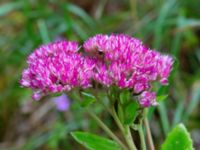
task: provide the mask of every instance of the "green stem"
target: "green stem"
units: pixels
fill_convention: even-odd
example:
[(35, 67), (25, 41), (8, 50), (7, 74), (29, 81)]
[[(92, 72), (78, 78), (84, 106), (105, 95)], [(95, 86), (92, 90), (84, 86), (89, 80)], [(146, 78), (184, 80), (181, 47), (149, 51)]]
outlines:
[(93, 118), (104, 131), (114, 140), (125, 150), (127, 150), (127, 148), (119, 139), (105, 124), (99, 119), (97, 115), (94, 114), (94, 113), (87, 109), (88, 114)]
[(166, 107), (165, 108), (164, 102), (160, 102), (158, 107), (159, 115), (160, 113), (161, 122), (165, 136), (167, 136), (167, 134), (169, 130), (170, 126), (169, 123), (169, 119), (168, 119)]
[[(94, 112), (90, 111), (91, 110), (87, 108), (84, 110), (86, 110), (88, 114), (92, 117), (103, 130), (115, 141), (125, 150), (129, 150), (128, 149), (120, 140), (110, 129), (106, 126)], [(77, 99), (79, 102), (80, 100), (80, 93), (78, 92), (79, 93)], [(110, 109), (109, 112), (111, 113)], [(107, 107), (104, 105), (103, 105), (103, 106)]]
[(97, 100), (109, 113), (110, 114), (112, 114), (111, 110), (106, 106), (104, 102), (103, 103), (101, 99), (100, 101), (100, 97), (99, 99), (97, 92), (98, 94), (98, 91), (94, 91), (96, 92), (93, 92), (93, 94)]
[(133, 141), (133, 140), (130, 130), (129, 126), (126, 126), (125, 129), (126, 129), (125, 132), (125, 138), (127, 142), (127, 143), (129, 146), (131, 150), (136, 150), (137, 149)]
[(143, 129), (143, 124), (144, 118), (145, 118), (147, 114), (147, 110), (146, 109), (142, 109), (141, 113), (139, 117), (139, 124), (134, 124), (131, 126), (133, 129), (138, 131), (139, 133), (140, 138), (141, 148), (142, 150), (146, 150), (146, 148), (145, 135)]
[(122, 133), (126, 141), (126, 142), (128, 145), (130, 149), (131, 150), (137, 150), (137, 149), (133, 141), (130, 130), (129, 126), (125, 126), (124, 128), (120, 121), (115, 110), (114, 106), (112, 106), (112, 115), (115, 121)]
[(135, 21), (139, 20), (137, 18), (137, 0), (130, 0), (131, 12), (132, 18), (133, 16), (134, 21)]
[(139, 122), (141, 123), (137, 126), (140, 138), (141, 144), (141, 146), (142, 150), (146, 150), (146, 146), (144, 134), (143, 129), (142, 125), (143, 127), (142, 122), (142, 121)]
[(112, 106), (112, 115), (120, 130), (124, 133), (124, 127), (123, 126), (118, 118), (117, 114), (115, 110), (114, 106)]
[(148, 120), (145, 116), (144, 122), (147, 134), (147, 139), (150, 149), (151, 150), (155, 150), (152, 138), (151, 133), (150, 127), (148, 121)]

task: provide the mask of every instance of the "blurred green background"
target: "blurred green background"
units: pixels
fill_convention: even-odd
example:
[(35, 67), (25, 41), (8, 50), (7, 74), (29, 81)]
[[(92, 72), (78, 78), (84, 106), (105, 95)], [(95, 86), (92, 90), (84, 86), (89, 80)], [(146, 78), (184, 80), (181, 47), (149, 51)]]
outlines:
[[(98, 33), (125, 33), (141, 39), (148, 46), (159, 51), (173, 55), (176, 61), (174, 67), (170, 80), (170, 86), (165, 88), (160, 88), (158, 92), (164, 94), (169, 94), (168, 98), (159, 105), (151, 119), (151, 125), (154, 139), (157, 149), (170, 130), (179, 122), (183, 122), (190, 132), (196, 149), (200, 149), (200, 47), (200, 0), (73, 0), (69, 1), (61, 0), (1, 0), (0, 3), (0, 150), (18, 150), (64, 150), (80, 150), (85, 149), (79, 145), (75, 143), (69, 133), (74, 130), (85, 130), (105, 136), (105, 134), (83, 111), (76, 102), (72, 102), (69, 110), (65, 112), (58, 112), (50, 100), (43, 100), (39, 102), (33, 102), (31, 98), (31, 90), (20, 88), (19, 81), (23, 68), (26, 67), (26, 58), (33, 50), (41, 44), (59, 39), (66, 38), (70, 40), (75, 40), (81, 43), (89, 37)], [(96, 111), (103, 120), (118, 134), (118, 131), (108, 114), (103, 112), (100, 106), (96, 106)]]

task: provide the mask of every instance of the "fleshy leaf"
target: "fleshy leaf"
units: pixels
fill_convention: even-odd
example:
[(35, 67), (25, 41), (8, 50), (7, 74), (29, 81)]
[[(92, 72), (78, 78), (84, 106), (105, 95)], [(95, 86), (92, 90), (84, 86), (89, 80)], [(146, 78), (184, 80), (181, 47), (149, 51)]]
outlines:
[(81, 144), (89, 150), (121, 150), (120, 146), (116, 143), (113, 141), (96, 135), (89, 133), (85, 132), (81, 132), (77, 131), (78, 132), (72, 132), (71, 134), (76, 141)]
[(167, 95), (161, 95), (156, 97), (157, 102), (160, 102), (164, 100), (169, 96)]
[(95, 95), (94, 97), (92, 94), (84, 92), (81, 92), (81, 93), (83, 100), (81, 103), (82, 108), (83, 107), (86, 107), (90, 105), (91, 104), (96, 101)]
[(58, 93), (53, 93), (49, 95), (52, 97), (58, 97), (62, 95), (62, 93), (56, 92)]
[(130, 93), (128, 89), (124, 90), (120, 93), (119, 97), (120, 95), (120, 102), (121, 104), (125, 104), (130, 101)]
[(133, 102), (129, 103), (125, 108), (125, 115), (124, 120), (125, 118), (124, 122), (127, 126), (128, 125), (132, 124), (135, 118), (136, 118), (137, 110), (139, 106), (134, 100)]
[(194, 150), (192, 143), (192, 141), (189, 134), (187, 130), (183, 124), (179, 124), (168, 134), (167, 138), (163, 144), (161, 148), (161, 150)]
[(121, 122), (124, 122), (124, 113), (122, 105), (119, 103), (118, 104), (118, 109), (117, 109), (118, 111), (118, 115)]
[(113, 104), (119, 96), (118, 88), (115, 86), (111, 86), (109, 90), (108, 89), (108, 93), (109, 101), (110, 99)]

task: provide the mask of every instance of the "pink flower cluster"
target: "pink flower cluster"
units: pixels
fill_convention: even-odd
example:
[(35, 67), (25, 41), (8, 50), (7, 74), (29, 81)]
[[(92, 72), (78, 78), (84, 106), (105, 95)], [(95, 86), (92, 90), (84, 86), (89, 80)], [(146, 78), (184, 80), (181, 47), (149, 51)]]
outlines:
[(53, 93), (65, 91), (68, 91), (75, 87), (79, 87), (80, 86), (84, 88), (91, 86), (90, 81), (92, 77), (92, 72), (94, 65), (92, 61), (88, 58), (84, 58), (81, 54), (77, 53), (78, 49), (78, 44), (75, 42), (62, 41), (44, 45), (43, 45), (34, 51), (28, 58), (28, 68), (23, 71), (22, 78), (20, 82), (22, 86), (31, 88), (35, 90), (33, 95), (33, 99), (38, 100), (40, 99), (42, 95), (45, 95), (49, 93)]
[(168, 84), (168, 77), (172, 67), (173, 60), (170, 56), (166, 55), (161, 55), (158, 51), (151, 50), (143, 45), (141, 41), (135, 38), (122, 34), (114, 35), (107, 36), (109, 35), (97, 35), (88, 39), (83, 46), (84, 50), (96, 59), (96, 64), (94, 70), (94, 80), (106, 86), (115, 85), (121, 88), (130, 88), (134, 90), (134, 93), (139, 93), (143, 92), (141, 95), (140, 104), (145, 107), (156, 104), (155, 101), (155, 93), (149, 93), (148, 91), (150, 90), (152, 82), (159, 80), (161, 84), (166, 85)]
[(76, 42), (63, 41), (41, 46), (41, 47), (35, 50), (28, 58), (28, 68), (24, 70), (22, 77), (21, 84), (26, 87), (29, 87), (35, 90), (34, 99), (39, 99), (44, 94), (67, 91), (75, 87), (79, 87), (86, 88), (91, 86), (91, 81), (94, 81), (108, 87), (112, 85), (117, 86), (120, 88), (126, 88), (133, 89), (133, 93), (139, 93), (141, 97), (140, 100), (140, 104), (144, 107), (156, 104), (155, 97), (155, 93), (150, 93), (151, 83), (155, 81), (160, 81), (161, 84), (166, 85), (168, 84), (168, 77), (172, 68), (173, 60), (170, 56), (162, 55), (158, 52), (145, 47), (140, 40), (123, 34), (104, 35), (100, 34), (86, 40), (83, 45), (83, 53), (78, 52), (79, 48)]

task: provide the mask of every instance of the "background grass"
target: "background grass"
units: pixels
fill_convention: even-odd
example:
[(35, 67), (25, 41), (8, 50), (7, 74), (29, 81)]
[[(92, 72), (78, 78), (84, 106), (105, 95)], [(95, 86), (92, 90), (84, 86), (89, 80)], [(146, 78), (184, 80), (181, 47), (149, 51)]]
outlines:
[[(31, 97), (31, 91), (27, 89), (22, 89), (19, 84), (19, 80), (23, 69), (26, 65), (26, 57), (37, 47), (41, 44), (60, 39), (65, 38), (82, 42), (90, 36), (99, 33), (125, 33), (143, 40), (145, 44), (162, 52), (173, 55), (176, 61), (174, 67), (173, 72), (170, 78), (170, 87), (160, 88), (157, 94), (169, 94), (168, 98), (160, 104), (151, 117), (151, 125), (153, 132), (153, 137), (158, 149), (163, 140), (171, 128), (180, 122), (184, 123), (191, 133), (194, 143), (195, 149), (200, 149), (200, 115), (199, 111), (200, 105), (200, 11), (200, 1), (196, 0), (95, 0), (86, 0), (82, 1), (76, 0), (67, 1), (63, 0), (1, 0), (0, 3), (0, 103), (0, 149), (23, 149), (27, 150), (38, 149), (44, 150), (59, 149), (84, 149), (77, 144), (72, 139), (68, 132), (76, 129), (83, 130), (91, 130), (96, 133), (104, 135), (94, 122), (89, 120), (88, 116), (84, 114), (82, 110), (75, 101), (71, 106), (69, 111), (63, 113), (57, 112), (51, 101), (45, 100), (38, 102), (32, 102)], [(115, 131), (117, 135), (119, 133), (108, 116), (101, 111), (101, 107), (97, 106), (96, 111)]]

